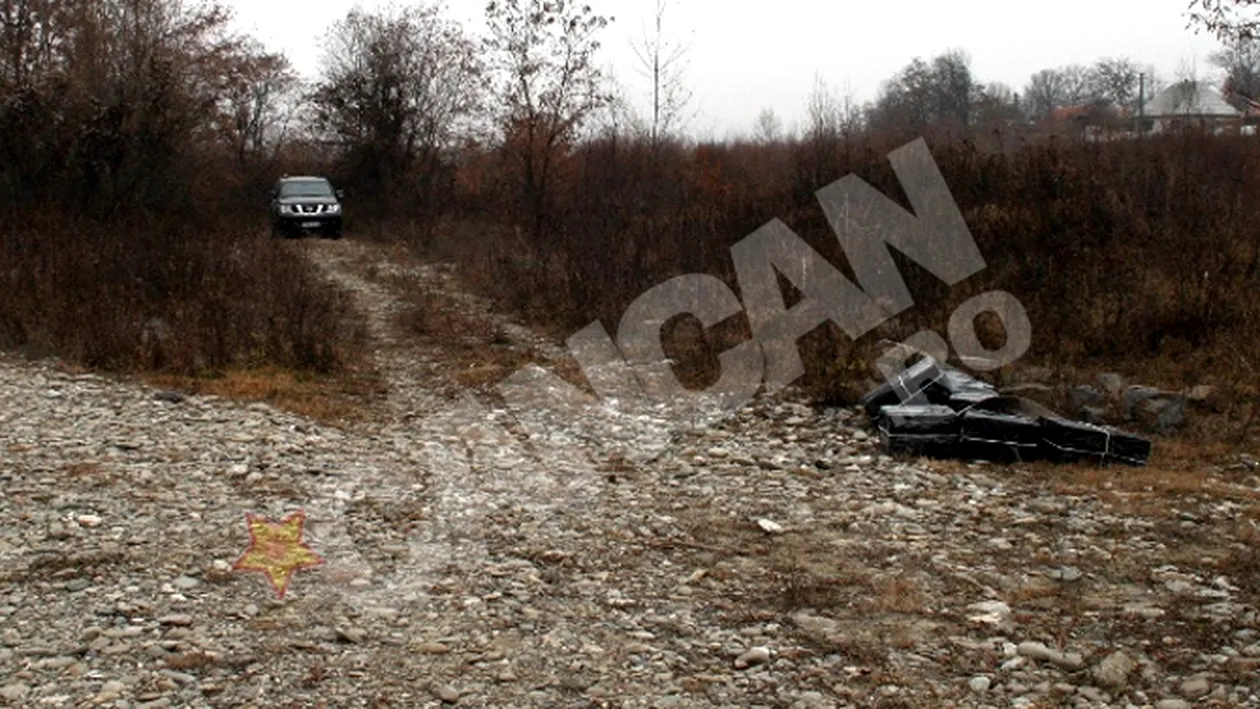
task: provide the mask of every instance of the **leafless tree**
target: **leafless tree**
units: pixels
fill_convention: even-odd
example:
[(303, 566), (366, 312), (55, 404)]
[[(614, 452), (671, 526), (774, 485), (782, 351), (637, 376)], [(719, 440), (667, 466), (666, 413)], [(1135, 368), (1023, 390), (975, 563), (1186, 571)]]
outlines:
[(1211, 62), (1224, 72), (1223, 89), (1226, 93), (1239, 94), (1253, 100), (1260, 100), (1260, 40), (1233, 40), (1224, 48), (1211, 55)]
[(995, 82), (976, 87), (976, 91), (973, 98), (973, 123), (979, 130), (999, 130), (1019, 123), (1023, 116), (1020, 105), (1019, 98), (1009, 86)]
[(964, 51), (955, 49), (946, 52), (934, 58), (932, 64), (932, 80), (934, 99), (934, 120), (938, 123), (946, 123), (959, 127), (966, 127), (971, 124), (970, 113), (974, 84), (970, 68), (970, 58)]
[(685, 72), (688, 46), (667, 38), (664, 27), (664, 18), (669, 0), (656, 0), (651, 29), (645, 29), (642, 38), (632, 44), (638, 63), (638, 69), (651, 82), (651, 119), (649, 136), (653, 146), (684, 127), (687, 118), (686, 111), (693, 97), (693, 92), (685, 85)]
[(1256, 39), (1260, 38), (1260, 0), (1191, 0), (1187, 8), (1191, 26), (1197, 30), (1204, 29), (1226, 42)]
[(1064, 78), (1064, 91), (1063, 98), (1065, 106), (1078, 106), (1092, 102), (1097, 98), (1093, 92), (1094, 86), (1093, 75), (1090, 67), (1079, 64), (1071, 64), (1058, 69)]
[(1139, 91), (1139, 76), (1141, 72), (1136, 64), (1128, 58), (1120, 57), (1099, 59), (1090, 69), (1090, 87), (1089, 92), (1094, 98), (1108, 101), (1122, 107), (1131, 108), (1137, 99)]
[(246, 53), (225, 80), (220, 106), (223, 116), (221, 128), (239, 163), (244, 166), (252, 161), (273, 159), (285, 137), (296, 106), (293, 100), (301, 82), (285, 56), (266, 52), (256, 41), (246, 44)]
[(1058, 109), (1072, 105), (1075, 88), (1069, 75), (1060, 69), (1044, 69), (1032, 75), (1024, 92), (1027, 102), (1028, 111), (1031, 117), (1039, 119), (1048, 117)]
[(782, 138), (783, 124), (781, 120), (772, 108), (766, 106), (759, 114), (756, 120), (754, 132), (754, 139), (759, 143), (767, 145), (778, 142)]
[(492, 67), (491, 81), (499, 108), (498, 119), (506, 150), (513, 157), (520, 172), (522, 195), (531, 214), (533, 235), (540, 238), (547, 226), (556, 162), (578, 137), (588, 119), (611, 100), (595, 55), (600, 46), (598, 36), (611, 19), (594, 13), (590, 6), (563, 0), (492, 0), (485, 9), (489, 31), (484, 46)]
[(481, 106), (479, 89), (482, 73), (475, 46), (458, 25), (442, 17), (437, 6), (421, 6), (372, 14), (356, 9), (334, 25), (327, 37), (320, 79), (312, 95), (315, 126), (325, 138), (339, 145), (356, 186), (391, 207), (393, 200), (419, 201), (421, 211), (431, 201), (443, 152), (449, 150)]
[(835, 96), (822, 76), (816, 74), (812, 90), (806, 108), (807, 128), (806, 137), (815, 144), (832, 143), (840, 137), (840, 125), (841, 111)]

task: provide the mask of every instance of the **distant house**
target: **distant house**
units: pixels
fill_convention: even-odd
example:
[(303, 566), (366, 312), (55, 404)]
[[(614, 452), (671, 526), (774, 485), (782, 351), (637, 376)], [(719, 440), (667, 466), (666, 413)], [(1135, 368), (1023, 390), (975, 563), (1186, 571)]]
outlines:
[(1217, 89), (1202, 81), (1184, 80), (1163, 89), (1142, 107), (1143, 130), (1159, 133), (1184, 127), (1199, 127), (1213, 129), (1218, 131), (1235, 130), (1242, 126), (1244, 121), (1244, 112), (1232, 105)]

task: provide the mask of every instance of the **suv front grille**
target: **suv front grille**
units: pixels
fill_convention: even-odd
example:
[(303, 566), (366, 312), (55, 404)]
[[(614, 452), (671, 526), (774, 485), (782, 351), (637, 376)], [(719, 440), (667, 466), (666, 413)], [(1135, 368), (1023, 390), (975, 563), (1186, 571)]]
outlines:
[(292, 206), (293, 213), (304, 215), (315, 215), (328, 213), (330, 205), (318, 204), (298, 204)]

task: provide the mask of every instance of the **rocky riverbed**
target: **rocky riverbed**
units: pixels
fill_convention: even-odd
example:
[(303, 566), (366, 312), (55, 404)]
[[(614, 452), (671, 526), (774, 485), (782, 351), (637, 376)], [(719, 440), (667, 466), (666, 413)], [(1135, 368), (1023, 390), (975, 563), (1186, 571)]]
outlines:
[[(135, 383), (62, 371), (53, 364), (0, 359), (0, 702), (17, 707), (785, 707), (1260, 707), (1260, 480), (1248, 466), (1180, 474), (1125, 469), (1088, 471), (895, 459), (882, 454), (863, 416), (855, 409), (807, 407), (785, 391), (704, 426), (677, 427), (666, 411), (623, 416), (593, 441), (590, 420), (526, 419), (452, 377), (441, 349), (399, 329), (400, 286), (411, 279), (479, 307), (442, 267), (401, 265), (376, 246), (349, 241), (299, 244), (361, 307), (387, 394), (362, 421), (323, 424), (262, 405), (159, 391)], [(304, 510), (304, 540), (325, 562), (296, 572), (282, 600), (260, 575), (235, 571), (232, 565), (250, 544), (246, 513), (278, 519)], [(556, 355), (545, 339), (504, 321), (497, 325), (512, 347)]]

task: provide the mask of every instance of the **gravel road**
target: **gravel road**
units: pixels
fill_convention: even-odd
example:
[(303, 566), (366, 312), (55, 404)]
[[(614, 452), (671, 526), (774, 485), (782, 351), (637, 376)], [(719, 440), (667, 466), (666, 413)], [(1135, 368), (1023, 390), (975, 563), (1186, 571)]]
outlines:
[[(493, 318), (442, 264), (409, 265), (382, 247), (350, 240), (295, 243), (357, 301), (387, 394), (364, 420), (329, 426), (269, 407), (201, 396), (174, 396), (127, 381), (67, 373), (50, 364), (0, 359), (0, 702), (17, 707), (697, 707), (821, 709), (828, 707), (1260, 707), (1260, 529), (1260, 479), (1246, 470), (1209, 471), (1188, 485), (1129, 470), (1069, 476), (1048, 468), (889, 459), (855, 410), (805, 406), (788, 391), (705, 426), (678, 428), (664, 410), (598, 420), (573, 409), (521, 413), (451, 377), (447, 353), (398, 326), (402, 285), (411, 280), (465, 304), (478, 317)], [(276, 521), (302, 509), (304, 541), (325, 563), (296, 571), (282, 600), (262, 575), (232, 569), (250, 543), (246, 513)], [(563, 353), (546, 339), (497, 317), (509, 346), (557, 358)]]

